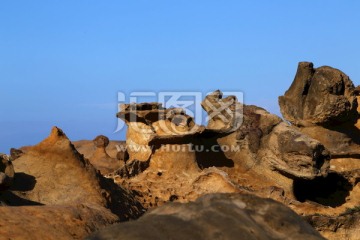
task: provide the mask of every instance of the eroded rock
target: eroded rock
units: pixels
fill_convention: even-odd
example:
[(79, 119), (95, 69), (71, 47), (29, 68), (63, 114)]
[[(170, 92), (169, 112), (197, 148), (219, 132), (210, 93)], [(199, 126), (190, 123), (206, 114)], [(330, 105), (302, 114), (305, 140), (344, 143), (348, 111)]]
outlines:
[(307, 126), (311, 124), (321, 125), (325, 126), (331, 124), (349, 122), (355, 123), (357, 120), (357, 102), (354, 90), (354, 85), (348, 76), (339, 70), (326, 66), (314, 68), (313, 63), (307, 62), (299, 62), (298, 69), (294, 81), (290, 87), (283, 96), (279, 97), (279, 102), (282, 114), (288, 121), (297, 126)]
[(114, 184), (112, 180), (104, 178), (75, 148), (61, 129), (54, 127), (48, 137), (37, 145), (30, 147), (13, 163), (16, 170), (13, 185), (6, 191), (0, 193), (0, 201), (9, 206), (17, 206), (17, 208), (7, 207), (0, 207), (0, 226), (1, 237), (7, 238), (22, 237), (28, 239), (82, 239), (91, 232), (116, 221), (136, 218), (143, 213), (142, 205), (137, 201), (132, 193)]
[(0, 191), (7, 189), (12, 185), (15, 173), (13, 165), (9, 158), (6, 154), (0, 154)]
[(113, 226), (103, 229), (87, 239), (200, 239), (290, 239), (324, 239), (313, 228), (294, 212), (285, 206), (273, 200), (260, 198), (251, 195), (235, 194), (212, 194), (201, 197), (194, 202), (185, 204), (175, 203), (169, 203), (161, 207), (155, 209), (146, 214), (138, 220), (133, 222), (117, 224)]

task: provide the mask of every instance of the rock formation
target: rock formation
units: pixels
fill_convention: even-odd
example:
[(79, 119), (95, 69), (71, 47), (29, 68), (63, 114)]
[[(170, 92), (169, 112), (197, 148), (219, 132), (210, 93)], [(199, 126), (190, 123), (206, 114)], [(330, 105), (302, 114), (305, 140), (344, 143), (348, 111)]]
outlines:
[(124, 105), (118, 115), (128, 125), (127, 140), (127, 148), (129, 152), (129, 163), (117, 172), (116, 181), (126, 187), (140, 192), (143, 198), (143, 204), (148, 207), (156, 206), (169, 200), (172, 196), (176, 196), (178, 201), (185, 201), (194, 200), (203, 194), (220, 191), (225, 192), (240, 192), (255, 191), (264, 196), (263, 189), (276, 187), (283, 190), (282, 199), (293, 199), (292, 183), (294, 179), (313, 179), (320, 176), (326, 176), (328, 169), (329, 154), (321, 143), (303, 134), (297, 130), (289, 126), (278, 117), (267, 112), (263, 109), (253, 106), (241, 105), (233, 95), (223, 98), (221, 91), (216, 91), (205, 98), (202, 105), (211, 117), (207, 127), (196, 125), (191, 117), (187, 115), (182, 109), (167, 109), (156, 103), (128, 104)]
[(113, 172), (123, 166), (123, 164), (115, 158), (110, 157), (107, 152), (106, 149), (110, 142), (108, 138), (106, 136), (100, 135), (93, 140), (96, 149), (92, 155), (89, 159), (92, 165), (97, 169), (104, 175), (106, 175)]
[(16, 208), (0, 207), (0, 236), (8, 239), (13, 237), (31, 239), (82, 239), (91, 232), (114, 222), (138, 217), (143, 213), (141, 204), (137, 202), (132, 193), (117, 186), (110, 180), (101, 176), (89, 162), (80, 154), (76, 150), (65, 134), (58, 128), (54, 127), (49, 137), (33, 147), (28, 147), (25, 152), (14, 161), (16, 172), (12, 186), (6, 191), (0, 192), (0, 199), (6, 206), (20, 206)]
[(348, 76), (339, 70), (327, 66), (314, 68), (312, 63), (306, 62), (299, 63), (297, 72), (294, 80), (291, 86), (283, 96), (279, 97), (279, 102), (282, 113), (285, 119), (295, 126), (301, 128), (301, 131), (320, 141), (330, 150), (333, 155), (339, 155), (353, 152), (360, 153), (358, 146), (360, 142), (360, 131), (354, 126), (358, 119), (358, 114), (357, 109), (358, 105), (354, 85)]
[[(320, 214), (329, 218), (338, 216), (358, 204), (357, 198), (360, 193), (353, 172), (342, 175), (329, 171), (331, 154), (328, 149), (318, 140), (305, 133), (297, 126), (293, 126), (261, 108), (242, 104), (233, 96), (223, 97), (221, 91), (215, 91), (204, 99), (201, 105), (210, 117), (207, 127), (199, 126), (181, 109), (167, 109), (156, 103), (125, 104), (117, 115), (128, 124), (127, 141), (127, 148), (129, 152), (129, 162), (113, 176), (116, 182), (125, 188), (139, 192), (139, 198), (147, 209), (159, 206), (169, 201), (184, 202), (192, 201), (205, 194), (218, 192), (229, 193), (237, 192), (254, 194), (263, 197), (270, 197), (287, 205), (302, 215)], [(348, 114), (337, 114), (346, 125), (346, 115), (350, 119), (352, 115), (350, 107)], [(333, 119), (330, 115), (321, 119)], [(335, 208), (329, 212), (328, 206)], [(352, 228), (342, 230), (349, 232)]]
[(307, 223), (302, 218), (285, 206), (275, 201), (268, 199), (263, 199), (252, 195), (236, 194), (212, 194), (201, 197), (194, 202), (184, 204), (174, 203), (170, 203), (151, 211), (138, 220), (126, 223), (118, 224), (103, 229), (87, 239), (101, 240), (112, 239), (132, 239), (136, 240), (145, 239), (209, 239), (246, 239), (250, 240), (255, 239), (261, 240), (270, 239), (310, 239), (325, 239)]
[(14, 169), (12, 163), (7, 155), (3, 154), (0, 154), (0, 191), (3, 190), (4, 190), (10, 187), (13, 181), (14, 176), (15, 174)]
[[(317, 213), (312, 215), (307, 211), (299, 211), (307, 216), (310, 222), (328, 238), (355, 239), (360, 235), (359, 228), (358, 211), (349, 211), (349, 209), (357, 209), (360, 204), (360, 188), (359, 184), (360, 166), (360, 132), (358, 126), (359, 119), (358, 102), (359, 88), (355, 88), (349, 77), (341, 71), (327, 66), (314, 68), (312, 63), (300, 62), (293, 83), (283, 96), (279, 97), (280, 108), (284, 118), (300, 131), (323, 143), (329, 151), (331, 156), (328, 178), (311, 181), (297, 181), (294, 185), (294, 191), (310, 200), (334, 207), (324, 215), (319, 208)], [(309, 189), (312, 195), (300, 190), (305, 188)]]
[[(145, 211), (150, 210), (145, 216), (136, 221), (109, 227), (93, 235), (90, 239), (129, 238), (134, 239), (171, 237), (175, 239), (194, 238), (204, 239), (217, 238), (230, 239), (234, 236), (249, 239), (275, 239), (292, 237), (292, 239), (323, 239), (315, 231), (286, 206), (302, 216), (325, 237), (332, 239), (359, 239), (360, 191), (360, 124), (357, 100), (360, 96), (360, 88), (355, 88), (349, 77), (339, 70), (329, 67), (314, 68), (312, 63), (300, 63), (293, 84), (279, 100), (281, 110), (287, 122), (259, 107), (240, 103), (235, 96), (225, 96), (218, 90), (206, 96), (201, 105), (208, 115), (208, 126), (198, 125), (182, 108), (164, 108), (161, 103), (139, 103), (123, 104), (117, 117), (125, 121), (128, 128), (126, 142), (111, 141), (101, 134), (92, 141), (78, 141), (73, 145), (63, 132), (55, 127), (48, 138), (34, 146), (11, 150), (10, 156), (0, 154), (0, 204), (20, 207), (0, 207), (0, 236), (10, 239), (16, 237), (39, 239), (80, 239), (101, 228), (115, 222), (138, 218)], [(262, 199), (266, 197), (277, 201)]]

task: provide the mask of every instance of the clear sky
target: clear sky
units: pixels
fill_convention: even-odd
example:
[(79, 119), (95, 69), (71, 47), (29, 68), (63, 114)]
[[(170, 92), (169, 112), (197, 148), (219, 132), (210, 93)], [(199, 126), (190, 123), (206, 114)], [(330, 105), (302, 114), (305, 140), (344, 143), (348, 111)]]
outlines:
[(112, 0), (105, 1), (95, 0), (55, 0), (49, 1), (1, 0), (0, 8), (0, 152), (8, 152), (9, 148), (35, 144), (47, 136), (52, 126), (59, 126), (72, 140), (91, 139), (101, 133), (112, 139), (124, 139), (124, 131), (114, 133), (117, 125), (117, 91), (128, 93), (135, 91), (200, 91), (204, 93), (218, 89), (244, 92), (244, 104), (255, 104), (279, 115), (277, 99), (291, 84), (299, 61), (312, 61), (316, 66), (329, 65), (340, 69), (350, 76), (356, 86), (360, 83), (360, 1), (350, 0), (346, 1), (332, 0), (302, 1), (276, 0), (272, 1), (210, 0)]

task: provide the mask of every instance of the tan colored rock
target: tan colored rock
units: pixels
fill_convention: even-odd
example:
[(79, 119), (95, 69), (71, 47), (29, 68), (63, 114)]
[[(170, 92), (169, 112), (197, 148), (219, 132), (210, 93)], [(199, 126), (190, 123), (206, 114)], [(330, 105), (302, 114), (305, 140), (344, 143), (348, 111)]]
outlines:
[(300, 62), (294, 81), (284, 95), (279, 97), (279, 102), (281, 111), (285, 119), (289, 121), (294, 125), (300, 128), (300, 131), (318, 140), (333, 154), (343, 154), (346, 152), (355, 152), (360, 153), (359, 141), (360, 131), (355, 125), (358, 120), (358, 114), (357, 110), (358, 106), (355, 88), (352, 82), (348, 76), (340, 70), (326, 66), (314, 68), (312, 63), (304, 62)]
[(104, 226), (119, 220), (123, 221), (140, 216), (143, 212), (142, 206), (131, 193), (114, 184), (112, 180), (104, 178), (75, 148), (61, 129), (54, 127), (47, 138), (35, 146), (27, 147), (23, 154), (13, 162), (16, 172), (13, 185), (6, 191), (0, 193), (0, 200), (7, 207), (0, 207), (0, 236), (7, 239), (82, 239), (90, 233)]
[(4, 190), (8, 188), (12, 185), (15, 173), (14, 170), (12, 163), (9, 158), (6, 154), (0, 154), (0, 191)]
[(358, 106), (354, 90), (354, 85), (348, 76), (339, 70), (326, 66), (314, 68), (313, 63), (307, 62), (299, 62), (298, 69), (293, 83), (283, 96), (279, 97), (279, 102), (282, 114), (288, 121), (297, 126), (306, 126), (311, 124), (322, 125), (349, 122), (355, 123), (357, 120), (357, 108)]

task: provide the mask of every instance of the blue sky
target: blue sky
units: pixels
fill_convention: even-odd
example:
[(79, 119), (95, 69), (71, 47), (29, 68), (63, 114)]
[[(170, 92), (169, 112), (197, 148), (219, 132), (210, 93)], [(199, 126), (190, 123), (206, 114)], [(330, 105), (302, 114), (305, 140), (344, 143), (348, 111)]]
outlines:
[(52, 126), (59, 126), (72, 140), (92, 139), (99, 134), (104, 134), (113, 139), (124, 139), (124, 131), (114, 133), (117, 123), (117, 92), (150, 91), (199, 91), (204, 93), (218, 89), (244, 92), (244, 103), (259, 105), (274, 113), (279, 114), (277, 99), (291, 84), (299, 61), (312, 61), (316, 66), (329, 65), (343, 70), (358, 86), (360, 79), (360, 17), (360, 1), (309, 1), (223, 1), (203, 0), (193, 1), (123, 0), (111, 1), (77, 0), (30, 1), (4, 0), (0, 2), (0, 81), (1, 85), (0, 104), (0, 152), (8, 152), (9, 148), (35, 144), (47, 136)]

